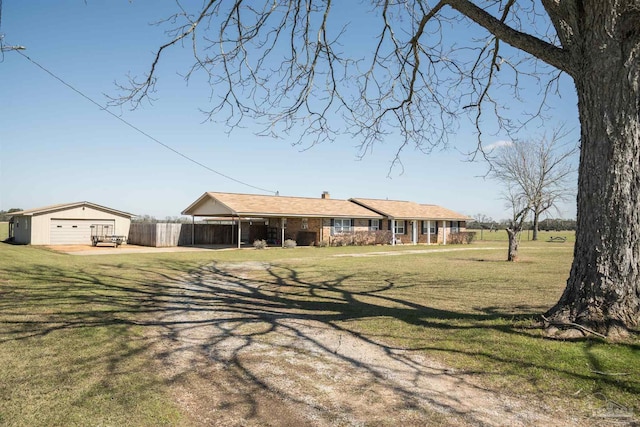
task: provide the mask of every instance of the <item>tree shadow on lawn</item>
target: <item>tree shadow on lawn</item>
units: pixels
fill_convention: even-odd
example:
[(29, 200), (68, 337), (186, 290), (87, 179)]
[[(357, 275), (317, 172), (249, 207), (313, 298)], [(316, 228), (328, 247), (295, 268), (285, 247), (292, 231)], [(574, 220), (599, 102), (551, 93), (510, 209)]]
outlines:
[[(149, 351), (170, 367), (167, 383), (185, 386), (199, 378), (228, 393), (215, 397), (211, 413), (226, 409), (240, 411), (245, 419), (258, 419), (275, 400), (289, 402), (319, 413), (332, 406), (320, 390), (311, 400), (298, 392), (312, 384), (290, 384), (291, 378), (313, 383), (313, 362), (321, 358), (334, 358), (338, 366), (355, 368), (368, 379), (357, 386), (364, 390), (383, 384), (402, 400), (402, 410), (411, 410), (428, 403), (473, 423), (482, 422), (481, 416), (461, 409), (458, 396), (424, 393), (419, 386), (426, 376), (446, 377), (472, 388), (482, 389), (460, 375), (415, 356), (416, 352), (434, 351), (456, 353), (489, 359), (504, 364), (522, 365), (522, 361), (487, 350), (468, 350), (435, 345), (420, 345), (409, 349), (388, 344), (398, 337), (388, 328), (374, 334), (361, 333), (349, 327), (359, 321), (375, 318), (401, 322), (425, 330), (482, 332), (488, 330), (535, 340), (535, 335), (504, 320), (514, 316), (489, 307), (484, 313), (467, 313), (443, 310), (403, 299), (393, 295), (401, 288), (412, 289), (420, 285), (396, 285), (393, 280), (381, 277), (378, 284), (367, 283), (362, 290), (355, 290), (356, 276), (346, 275), (319, 280), (306, 280), (294, 268), (258, 263), (214, 264), (188, 271), (187, 264), (176, 260), (161, 259), (157, 270), (140, 271), (137, 278), (118, 273), (119, 267), (73, 271), (45, 265), (31, 265), (26, 268), (0, 271), (11, 281), (1, 284), (0, 317), (0, 345), (10, 341), (39, 339), (55, 332), (118, 327), (125, 334), (136, 335), (140, 327), (144, 330), (144, 342), (135, 352)], [(562, 367), (543, 362), (531, 362), (526, 366), (556, 372), (560, 375), (588, 380), (594, 378), (579, 367)], [(132, 350), (124, 348), (108, 356), (109, 372), (117, 372)], [(640, 393), (640, 384), (632, 381), (621, 384), (619, 378), (599, 380), (615, 387), (623, 386), (630, 392)], [(389, 381), (388, 366), (394, 373), (402, 372), (408, 381)], [(76, 368), (89, 370), (94, 361), (88, 360)], [(265, 272), (262, 279), (251, 278), (256, 270)], [(360, 356), (371, 351), (373, 359)], [(342, 340), (353, 348), (348, 352)], [(330, 373), (340, 377), (340, 369)], [(255, 362), (260, 357), (266, 365)], [(288, 369), (296, 372), (276, 373)], [(488, 373), (477, 369), (474, 374)], [(305, 365), (311, 372), (304, 374)]]

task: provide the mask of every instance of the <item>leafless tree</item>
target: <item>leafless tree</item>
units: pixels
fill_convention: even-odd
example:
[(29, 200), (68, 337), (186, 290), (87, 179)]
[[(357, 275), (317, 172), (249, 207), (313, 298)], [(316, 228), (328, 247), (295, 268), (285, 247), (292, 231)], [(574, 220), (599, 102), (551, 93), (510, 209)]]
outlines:
[(530, 201), (517, 185), (511, 183), (507, 183), (507, 190), (504, 196), (507, 206), (511, 212), (511, 218), (509, 218), (506, 229), (508, 236), (508, 252), (507, 261), (514, 262), (518, 261), (518, 252), (521, 232), (523, 228), (524, 223), (532, 209)]
[(576, 194), (570, 181), (575, 171), (570, 161), (572, 156), (576, 154), (577, 148), (564, 149), (559, 145), (562, 135), (562, 129), (557, 129), (549, 140), (545, 137), (538, 141), (522, 141), (499, 147), (496, 154), (491, 159), (491, 173), (493, 177), (504, 184), (509, 186), (528, 201), (533, 219), (533, 233), (532, 240), (538, 240), (538, 226), (541, 215), (557, 205), (558, 201), (565, 201)]
[[(491, 113), (500, 129), (512, 131), (545, 112), (547, 96), (554, 95), (562, 78), (572, 79), (577, 93), (581, 132), (576, 245), (573, 265), (564, 295), (546, 316), (554, 322), (577, 323), (611, 335), (624, 334), (640, 324), (640, 190), (640, 3), (636, 0), (426, 0), (339, 2), (332, 0), (207, 0), (196, 10), (186, 9), (194, 3), (177, 3), (177, 13), (166, 20), (169, 38), (158, 50), (147, 75), (124, 86), (129, 90), (119, 101), (143, 102), (155, 88), (162, 55), (170, 48), (188, 43), (195, 59), (185, 75), (188, 80), (201, 71), (209, 81), (213, 105), (207, 110), (212, 119), (224, 118), (232, 128), (247, 118), (263, 122), (265, 134), (319, 142), (333, 139), (346, 131), (359, 141), (362, 155), (392, 132), (401, 135), (398, 152), (411, 145), (426, 152), (446, 144), (460, 117), (468, 116), (477, 125), (480, 145), (485, 118)], [(528, 116), (509, 117), (507, 109), (517, 100), (531, 101), (521, 91), (526, 79), (539, 83), (540, 99)], [(351, 33), (347, 22), (363, 16), (373, 17)], [(509, 90), (510, 103), (499, 97)], [(471, 27), (480, 30), (464, 37)], [(353, 9), (344, 14), (345, 3)]]

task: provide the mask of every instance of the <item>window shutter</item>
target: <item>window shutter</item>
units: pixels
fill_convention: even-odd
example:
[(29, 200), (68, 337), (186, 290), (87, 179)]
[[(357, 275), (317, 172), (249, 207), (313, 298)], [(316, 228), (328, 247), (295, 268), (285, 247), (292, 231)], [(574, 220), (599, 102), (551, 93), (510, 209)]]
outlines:
[(335, 220), (332, 218), (330, 221), (330, 226), (333, 227), (335, 226)]
[(406, 235), (410, 234), (408, 232), (410, 222), (406, 220), (404, 220), (404, 234)]
[(371, 229), (372, 225), (372, 221), (373, 220), (369, 219), (368, 224), (369, 229)]
[(350, 221), (351, 221), (351, 227), (354, 228), (355, 226), (355, 219), (352, 218)]

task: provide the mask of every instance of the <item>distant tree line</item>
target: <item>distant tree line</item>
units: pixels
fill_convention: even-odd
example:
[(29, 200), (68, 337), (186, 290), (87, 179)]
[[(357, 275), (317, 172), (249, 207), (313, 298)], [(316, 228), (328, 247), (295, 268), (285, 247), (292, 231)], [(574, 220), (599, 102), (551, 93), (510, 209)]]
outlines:
[(192, 222), (191, 218), (187, 217), (172, 216), (168, 216), (163, 219), (159, 219), (151, 215), (146, 214), (144, 215), (137, 216), (132, 219), (132, 223), (190, 223)]
[[(505, 230), (509, 225), (511, 220), (504, 219), (496, 221), (489, 217), (480, 214), (475, 216), (475, 220), (467, 223), (467, 229), (481, 230)], [(576, 231), (576, 219), (559, 219), (549, 218), (541, 221), (538, 223), (539, 230), (546, 231)], [(523, 224), (523, 230), (532, 230), (534, 226), (533, 221), (525, 221)]]
[(16, 208), (12, 208), (6, 211), (2, 210), (0, 210), (0, 222), (8, 222), (14, 212), (22, 211), (24, 209)]

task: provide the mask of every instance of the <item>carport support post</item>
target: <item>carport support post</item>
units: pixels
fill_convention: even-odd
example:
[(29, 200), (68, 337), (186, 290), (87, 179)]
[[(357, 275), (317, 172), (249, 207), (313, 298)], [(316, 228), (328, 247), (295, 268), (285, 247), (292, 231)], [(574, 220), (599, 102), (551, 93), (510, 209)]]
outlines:
[(284, 248), (285, 232), (286, 219), (285, 218), (281, 218), (280, 224), (281, 226), (281, 247)]
[(195, 244), (195, 217), (196, 216), (192, 215), (192, 233), (191, 245), (194, 246)]
[(432, 221), (428, 220), (427, 221), (427, 244), (430, 245), (431, 243), (431, 234), (430, 229), (431, 231), (430, 222)]
[(240, 216), (238, 216), (237, 223), (238, 223), (237, 230), (237, 246), (240, 250), (241, 246), (241, 220)]
[(396, 244), (396, 233), (395, 235), (396, 227), (396, 222), (393, 218), (391, 221), (392, 239), (392, 246), (395, 246)]

